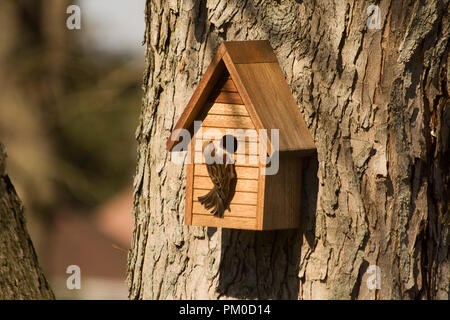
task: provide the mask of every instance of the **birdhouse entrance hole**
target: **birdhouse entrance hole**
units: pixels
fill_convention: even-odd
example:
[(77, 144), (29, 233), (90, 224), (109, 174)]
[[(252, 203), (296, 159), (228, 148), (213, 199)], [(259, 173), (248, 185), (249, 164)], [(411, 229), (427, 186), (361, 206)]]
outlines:
[(237, 151), (238, 147), (238, 140), (233, 135), (227, 134), (223, 136), (221, 140), (221, 147), (225, 149), (228, 153), (233, 154)]

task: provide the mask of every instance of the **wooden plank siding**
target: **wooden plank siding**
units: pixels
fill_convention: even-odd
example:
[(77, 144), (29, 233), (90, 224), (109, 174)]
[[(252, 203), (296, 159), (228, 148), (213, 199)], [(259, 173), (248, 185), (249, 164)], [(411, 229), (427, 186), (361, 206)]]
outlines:
[[(232, 200), (231, 204), (242, 205), (252, 205), (256, 206), (257, 202), (257, 193), (253, 192), (242, 192), (236, 191)], [(204, 190), (206, 189), (195, 189), (194, 187), (193, 198), (194, 202), (198, 201), (198, 197), (204, 196), (209, 190), (210, 189)]]
[(295, 156), (284, 155), (280, 157), (279, 170), (276, 175), (260, 176), (265, 178), (264, 189), (265, 196), (259, 201), (263, 201), (264, 210), (263, 221), (263, 229), (266, 230), (280, 229), (297, 228), (300, 226), (301, 196), (302, 172), (302, 159)]
[[(239, 165), (235, 167), (236, 171), (236, 172), (238, 180), (241, 179), (246, 179), (257, 180), (259, 176), (259, 167), (253, 167), (239, 166)], [(205, 164), (194, 164), (194, 176), (202, 176), (209, 177), (206, 166)]]
[[(256, 205), (252, 204), (243, 204), (231, 203), (230, 205), (231, 211), (226, 210), (224, 213), (224, 217), (237, 217), (256, 218)], [(209, 210), (205, 209), (203, 205), (199, 201), (194, 199), (193, 204), (193, 214), (204, 215), (208, 215), (212, 216)], [(199, 190), (196, 194), (200, 196), (204, 194), (204, 190)]]
[[(192, 224), (209, 226), (233, 228), (256, 229), (258, 224), (256, 220), (258, 209), (258, 194), (260, 189), (258, 185), (259, 178), (258, 153), (258, 134), (246, 108), (241, 99), (232, 79), (225, 72), (223, 79), (219, 80), (208, 103), (209, 105), (201, 117), (202, 123), (201, 129), (194, 136), (194, 157), (192, 195)], [(215, 217), (198, 201), (198, 197), (207, 194), (213, 185), (206, 168), (202, 148), (204, 141), (214, 140), (218, 146), (223, 136), (230, 133), (229, 129), (243, 129), (231, 131), (238, 141), (238, 149), (234, 156), (236, 162), (244, 159), (244, 163), (236, 163), (237, 184), (235, 194), (230, 204), (231, 211), (226, 210), (223, 218)]]
[(192, 218), (192, 225), (201, 226), (208, 226), (226, 228), (244, 229), (251, 230), (256, 230), (257, 226), (256, 220), (255, 218), (235, 217), (225, 217), (221, 218), (210, 215), (200, 215), (194, 214)]
[(243, 102), (239, 94), (240, 93), (222, 91), (218, 93), (216, 97), (214, 97), (212, 101), (219, 103), (238, 104), (243, 104)]
[[(237, 143), (238, 145), (237, 147), (236, 154), (259, 155), (258, 150), (259, 152), (259, 143), (257, 142), (239, 141), (238, 139)], [(214, 141), (217, 146), (220, 146), (220, 143), (221, 139), (195, 139), (194, 150), (197, 154), (197, 152), (201, 153), (202, 151), (203, 144), (207, 141)]]
[[(260, 162), (259, 155), (237, 154), (235, 154), (233, 159), (236, 166), (245, 167), (253, 167), (257, 168)], [(199, 152), (195, 152), (194, 161), (195, 164), (200, 164), (205, 163), (205, 161), (203, 153)]]
[[(195, 153), (191, 152), (187, 154), (190, 156), (190, 163), (187, 164), (186, 177), (186, 187), (185, 210), (185, 218), (184, 223), (189, 226), (192, 222), (192, 204), (193, 196), (194, 174), (194, 154)], [(192, 140), (191, 138), (190, 145), (191, 150), (193, 150), (194, 142), (193, 138)]]
[[(246, 179), (238, 179), (236, 186), (236, 192), (250, 192), (257, 193), (258, 191), (258, 180)], [(204, 176), (196, 176), (194, 182), (193, 187), (194, 185), (194, 189), (198, 189), (209, 190), (213, 187), (213, 184), (209, 176), (208, 177)]]
[(248, 112), (244, 104), (236, 104), (218, 103), (214, 103), (208, 112), (208, 114), (223, 115), (247, 116), (249, 116)]
[(246, 116), (223, 115), (209, 114), (203, 119), (203, 125), (207, 127), (218, 128), (226, 128), (241, 129), (245, 129), (254, 128), (254, 125), (250, 117)]
[(223, 82), (224, 81), (223, 85), (222, 85), (220, 90), (223, 92), (238, 92), (235, 85), (233, 81), (230, 76), (226, 77), (225, 75)]
[[(213, 92), (209, 98), (208, 101), (216, 103), (232, 104), (243, 105), (241, 97), (237, 90), (235, 85), (228, 72), (225, 72), (222, 78), (218, 82)], [(249, 112), (246, 112), (247, 117)]]

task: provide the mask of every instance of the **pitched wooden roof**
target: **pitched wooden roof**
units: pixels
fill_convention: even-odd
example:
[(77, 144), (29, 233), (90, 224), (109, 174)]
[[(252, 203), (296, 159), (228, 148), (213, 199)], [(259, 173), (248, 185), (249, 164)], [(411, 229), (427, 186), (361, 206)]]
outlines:
[[(307, 154), (316, 150), (313, 140), (302, 117), (274, 53), (268, 41), (235, 41), (223, 42), (219, 48), (216, 55), (200, 81), (189, 102), (173, 129), (189, 128), (205, 104), (215, 85), (225, 71), (228, 71), (257, 129), (279, 129), (279, 151), (296, 151)], [(166, 148), (170, 151), (180, 138), (175, 136), (168, 139)]]

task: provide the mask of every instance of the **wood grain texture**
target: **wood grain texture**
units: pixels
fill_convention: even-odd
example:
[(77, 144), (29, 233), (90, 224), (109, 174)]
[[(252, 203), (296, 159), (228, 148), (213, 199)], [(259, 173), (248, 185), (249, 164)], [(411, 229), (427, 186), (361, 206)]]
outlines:
[(224, 77), (224, 81), (221, 87), (220, 86), (220, 91), (225, 92), (238, 92), (236, 87), (233, 81), (230, 77), (226, 77), (225, 79)]
[(235, 64), (246, 63), (244, 64), (253, 63), (260, 63), (267, 62), (279, 63), (268, 41), (266, 40), (255, 40), (253, 41), (227, 41), (223, 43), (227, 52), (230, 56), (232, 60)]
[(243, 90), (240, 95), (248, 95), (250, 103), (253, 105), (264, 128), (269, 129), (279, 129), (279, 151), (302, 151), (307, 154), (315, 151), (315, 145), (295, 102), (281, 70), (277, 63), (259, 63), (257, 64), (239, 64), (235, 66), (237, 74), (242, 83)]
[(208, 127), (203, 125), (201, 128), (203, 130), (198, 130), (195, 134), (196, 139), (204, 139), (209, 140), (211, 137), (213, 140), (217, 140), (227, 134), (231, 134), (236, 137), (237, 141), (246, 141), (251, 142), (258, 141), (258, 133), (255, 129), (251, 128), (239, 130), (239, 129), (224, 128)]
[(222, 54), (222, 58), (227, 70), (230, 74), (237, 89), (240, 94), (241, 98), (249, 113), (250, 117), (251, 117), (256, 129), (264, 129), (263, 123), (262, 123), (260, 118), (255, 107), (246, 91), (245, 86), (240, 77), (237, 71), (236, 66), (233, 61), (231, 56), (225, 50)]
[[(248, 204), (232, 203), (230, 205), (231, 211), (226, 210), (224, 213), (224, 217), (239, 217), (256, 218), (256, 206), (252, 204)], [(203, 205), (199, 201), (195, 200), (193, 202), (193, 214), (205, 215), (210, 217), (214, 217), (209, 210), (205, 209)], [(199, 190), (197, 194), (201, 195), (205, 190)]]
[(217, 115), (212, 114), (207, 116), (203, 121), (203, 125), (209, 127), (224, 128), (245, 129), (254, 128), (254, 125), (250, 117), (242, 116)]
[[(245, 167), (252, 167), (256, 168), (260, 165), (260, 160), (259, 155), (256, 154), (252, 155), (241, 153), (236, 153), (232, 156), (234, 156), (234, 163), (236, 166)], [(204, 164), (206, 163), (204, 157), (204, 156), (201, 152), (197, 151), (196, 153), (195, 151), (194, 162), (196, 164)]]
[[(187, 155), (190, 157), (190, 163), (186, 164), (186, 184), (185, 191), (186, 189), (185, 208), (185, 212), (184, 221), (185, 225), (191, 225), (192, 221), (192, 207), (193, 195), (194, 173), (194, 152), (189, 152), (191, 153)], [(193, 138), (190, 142), (191, 150), (193, 150), (194, 139)]]
[[(237, 147), (236, 154), (255, 155), (259, 155), (259, 144), (258, 142), (238, 141), (237, 142)], [(196, 139), (192, 139), (195, 140), (195, 147), (194, 151), (197, 153), (201, 153), (203, 144), (207, 141), (215, 141), (215, 142), (219, 147), (220, 145), (220, 140), (214, 139), (202, 139), (204, 140)], [(203, 154), (202, 157), (203, 159)]]
[(226, 228), (243, 229), (252, 230), (256, 230), (256, 218), (232, 217), (226, 217), (220, 218), (212, 216), (193, 214), (192, 225), (199, 226), (204, 226)]
[[(231, 204), (242, 205), (240, 204), (247, 205), (257, 205), (257, 193), (253, 192), (244, 192), (236, 191), (233, 198), (231, 202)], [(198, 201), (198, 197), (200, 197), (206, 194), (209, 190), (199, 189), (194, 189), (193, 193), (193, 197), (194, 201)]]
[[(266, 195), (265, 193), (266, 189), (265, 185), (266, 183), (266, 176), (262, 174), (260, 174), (258, 178), (258, 185), (257, 204), (258, 202), (256, 217), (256, 229), (259, 230), (263, 230), (264, 213), (265, 207), (265, 203), (264, 199)], [(260, 165), (260, 170), (265, 170), (265, 166), (264, 165)]]
[(286, 155), (280, 158), (279, 170), (276, 175), (265, 175), (265, 182), (264, 199), (260, 199), (264, 202), (263, 227), (264, 230), (296, 228), (300, 226), (301, 195), (302, 177), (302, 159), (298, 157)]
[[(259, 175), (259, 170), (261, 170), (257, 167), (250, 167), (236, 166), (236, 172), (238, 180), (241, 179), (246, 179), (257, 180)], [(197, 176), (205, 176), (209, 177), (207, 170), (206, 165), (202, 164), (194, 164), (194, 175)]]
[(240, 104), (234, 104), (218, 103), (214, 103), (208, 112), (208, 114), (225, 115), (250, 116), (249, 115), (245, 106), (246, 105)]
[(232, 92), (220, 91), (219, 93), (211, 97), (209, 101), (212, 101), (218, 103), (238, 104), (243, 104), (243, 102), (239, 93), (237, 92)]
[[(257, 193), (258, 191), (258, 180), (242, 179), (241, 179), (237, 181), (236, 188), (236, 192), (252, 192)], [(199, 189), (210, 190), (213, 186), (213, 184), (210, 178), (211, 177), (201, 176), (195, 176), (194, 179), (194, 187), (195, 189)]]

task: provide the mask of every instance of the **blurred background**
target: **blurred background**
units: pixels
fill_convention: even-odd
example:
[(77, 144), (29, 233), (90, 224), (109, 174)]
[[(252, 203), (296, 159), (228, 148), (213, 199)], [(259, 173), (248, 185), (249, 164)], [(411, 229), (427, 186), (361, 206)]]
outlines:
[[(144, 68), (144, 48), (141, 44), (145, 28), (144, 14), (145, 0), (91, 0), (77, 1), (55, 0), (0, 0), (0, 140), (6, 147), (8, 154), (8, 172), (24, 204), (28, 230), (33, 241), (40, 263), (58, 299), (127, 299), (126, 272), (126, 261), (133, 228), (132, 208), (132, 181), (135, 164), (136, 147), (134, 132), (138, 122), (142, 94), (141, 81)], [(67, 275), (66, 270), (69, 265), (78, 265), (81, 270), (81, 290), (69, 290), (66, 286)], [(68, 30), (65, 21), (72, 15), (65, 12), (72, 3), (81, 9), (81, 29)]]

